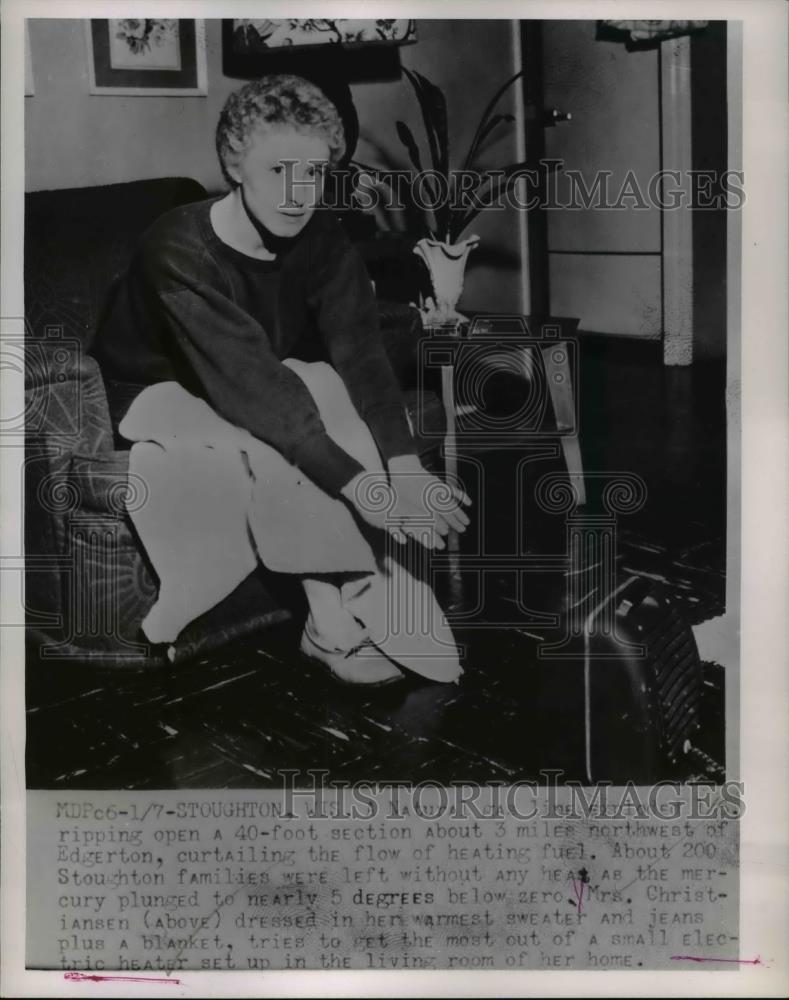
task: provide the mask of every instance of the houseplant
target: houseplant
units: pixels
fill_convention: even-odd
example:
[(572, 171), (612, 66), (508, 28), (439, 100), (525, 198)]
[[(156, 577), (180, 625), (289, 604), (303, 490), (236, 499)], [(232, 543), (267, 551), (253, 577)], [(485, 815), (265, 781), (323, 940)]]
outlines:
[[(466, 261), (470, 252), (479, 243), (479, 237), (473, 234), (461, 239), (479, 213), (499, 195), (513, 175), (527, 165), (523, 162), (513, 163), (501, 168), (480, 170), (477, 166), (479, 155), (485, 144), (500, 127), (515, 122), (512, 114), (494, 113), (499, 100), (524, 71), (516, 72), (497, 90), (485, 108), (465, 156), (456, 169), (451, 169), (446, 98), (443, 91), (420, 73), (404, 69), (405, 74), (415, 93), (420, 107), (429, 156), (427, 168), (412, 129), (400, 119), (396, 123), (396, 131), (416, 172), (425, 182), (421, 187), (429, 196), (431, 204), (420, 213), (423, 223), (423, 233), (412, 249), (426, 264), (434, 293), (422, 309), (423, 319), (427, 325), (451, 325), (465, 318), (455, 309), (463, 287)], [(356, 162), (358, 166), (375, 174), (376, 169)]]

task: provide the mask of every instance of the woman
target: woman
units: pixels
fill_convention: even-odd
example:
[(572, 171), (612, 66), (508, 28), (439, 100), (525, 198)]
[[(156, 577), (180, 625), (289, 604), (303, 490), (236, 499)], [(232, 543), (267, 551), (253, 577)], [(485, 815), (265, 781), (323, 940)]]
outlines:
[[(96, 353), (108, 379), (148, 386), (173, 382), (208, 404), (218, 417), (274, 449), (329, 497), (339, 499), (354, 512), (357, 524), (372, 526), (379, 554), (387, 531), (400, 543), (415, 537), (429, 548), (444, 548), (443, 536), (469, 524), (461, 506), (469, 502), (464, 492), (451, 486), (449, 500), (440, 513), (427, 500), (439, 483), (422, 468), (415, 451), (402, 396), (381, 342), (373, 292), (363, 264), (332, 214), (317, 209), (326, 173), (345, 153), (343, 129), (336, 108), (315, 85), (297, 76), (278, 75), (255, 80), (230, 96), (221, 114), (216, 135), (217, 152), (230, 192), (225, 196), (187, 205), (166, 214), (145, 234), (99, 333)], [(402, 676), (393, 659), (371, 645), (364, 621), (354, 613), (349, 593), (359, 596), (366, 573), (340, 578), (326, 574), (323, 564), (320, 573), (300, 573), (310, 609), (301, 650), (330, 668), (336, 677), (354, 683), (384, 683)], [(347, 399), (368, 429), (382, 461), (377, 471), (353, 456), (326, 428), (316, 398), (318, 389)], [(385, 508), (368, 501), (376, 486), (394, 492)], [(298, 525), (291, 525), (294, 545), (299, 545)], [(455, 679), (460, 668), (446, 670), (446, 679)]]

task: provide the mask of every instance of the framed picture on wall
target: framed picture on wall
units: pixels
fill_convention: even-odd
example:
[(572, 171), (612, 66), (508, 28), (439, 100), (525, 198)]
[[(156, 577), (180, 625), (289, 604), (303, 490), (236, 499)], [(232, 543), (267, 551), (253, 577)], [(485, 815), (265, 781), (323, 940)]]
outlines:
[(90, 93), (96, 95), (172, 96), (204, 96), (206, 92), (205, 30), (203, 20), (122, 18), (118, 19), (92, 19), (86, 22), (90, 76)]

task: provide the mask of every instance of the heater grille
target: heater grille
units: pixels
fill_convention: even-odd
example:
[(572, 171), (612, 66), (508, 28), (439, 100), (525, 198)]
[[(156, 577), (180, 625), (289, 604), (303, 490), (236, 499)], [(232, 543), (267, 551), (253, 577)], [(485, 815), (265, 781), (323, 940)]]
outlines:
[(660, 609), (650, 630), (641, 633), (640, 638), (646, 648), (647, 662), (653, 673), (657, 713), (659, 721), (661, 748), (671, 762), (675, 762), (682, 752), (684, 742), (696, 732), (699, 726), (699, 707), (703, 688), (702, 667), (692, 632), (676, 611), (667, 595), (653, 591), (645, 600), (645, 605), (654, 601)]
[[(667, 588), (652, 580), (632, 576), (611, 594), (610, 601), (599, 604), (587, 623), (589, 638), (585, 660), (587, 772), (590, 779), (653, 781), (664, 776), (684, 755), (699, 727), (703, 681), (702, 668), (693, 633), (676, 608)], [(614, 630), (605, 630), (605, 621), (612, 611)]]

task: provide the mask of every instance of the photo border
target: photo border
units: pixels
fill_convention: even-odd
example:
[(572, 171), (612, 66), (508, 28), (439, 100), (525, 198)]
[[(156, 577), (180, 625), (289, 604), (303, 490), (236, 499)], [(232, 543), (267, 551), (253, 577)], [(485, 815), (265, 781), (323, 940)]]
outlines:
[[(742, 215), (742, 324), (744, 330), (742, 364), (742, 621), (741, 776), (746, 782), (747, 813), (742, 822), (741, 873), (742, 950), (763, 957), (763, 964), (732, 972), (506, 973), (187, 973), (184, 988), (164, 990), (143, 983), (119, 984), (66, 983), (59, 972), (24, 971), (25, 897), (24, 692), (22, 628), (13, 620), (20, 610), (21, 585), (16, 573), (3, 573), (2, 616), (0, 643), (5, 668), (0, 675), (2, 714), (2, 994), (9, 996), (192, 996), (379, 995), (523, 995), (523, 990), (548, 995), (633, 996), (784, 996), (788, 984), (786, 959), (787, 915), (785, 863), (787, 846), (786, 655), (787, 647), (786, 498), (787, 411), (786, 188), (787, 146), (785, 124), (786, 64), (786, 8), (779, 0), (630, 4), (623, 1), (616, 10), (645, 16), (656, 12), (744, 21), (743, 161), (749, 198)], [(2, 55), (2, 334), (19, 332), (21, 292), (22, 193), (24, 189), (22, 16), (81, 17), (118, 10), (106, 2), (7, 0), (3, 6)], [(561, 0), (549, 4), (536, 0), (531, 4), (396, 4), (416, 16), (574, 18), (598, 16), (602, 5)], [(21, 507), (17, 488), (19, 454), (5, 448), (0, 488), (3, 558), (15, 559)], [(6, 412), (20, 402), (18, 373), (4, 373), (1, 404)], [(228, 4), (182, 3), (178, 9), (221, 18)], [(272, 9), (313, 11), (314, 5), (270, 3)], [(129, 3), (125, 8), (172, 9), (165, 3)], [(259, 9), (259, 3), (234, 2), (234, 13)], [(371, 8), (345, 4), (325, 6), (340, 11)]]

